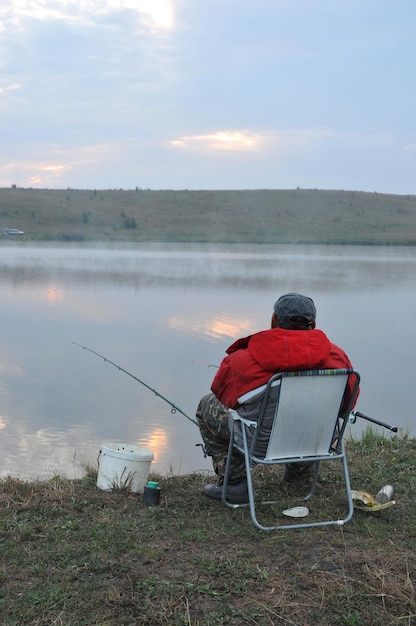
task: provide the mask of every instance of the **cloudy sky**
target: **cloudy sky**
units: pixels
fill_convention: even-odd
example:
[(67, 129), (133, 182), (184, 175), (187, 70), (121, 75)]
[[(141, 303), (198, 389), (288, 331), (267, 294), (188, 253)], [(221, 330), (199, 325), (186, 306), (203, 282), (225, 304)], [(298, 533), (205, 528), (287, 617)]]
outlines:
[(416, 163), (415, 0), (0, 0), (0, 106), (1, 124), (0, 185), (42, 188), (259, 189), (317, 188), (374, 191), (401, 194), (416, 193)]

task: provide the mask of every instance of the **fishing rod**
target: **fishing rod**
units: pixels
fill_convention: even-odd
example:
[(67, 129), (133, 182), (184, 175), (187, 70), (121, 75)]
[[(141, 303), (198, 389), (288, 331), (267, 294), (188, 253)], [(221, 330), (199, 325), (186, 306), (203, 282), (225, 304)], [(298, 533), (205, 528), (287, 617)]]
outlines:
[(350, 417), (349, 419), (350, 423), (355, 423), (357, 417), (362, 418), (377, 425), (381, 426), (392, 432), (396, 433), (398, 431), (398, 427), (396, 426), (391, 426), (387, 424), (377, 420), (373, 418), (371, 418), (356, 410), (354, 410), (350, 413)]
[(171, 406), (171, 413), (173, 414), (178, 411), (180, 413), (189, 420), (196, 425), (198, 425), (197, 421), (190, 416), (175, 404), (156, 390), (140, 379), (125, 369), (104, 356), (95, 351), (90, 348), (76, 342), (71, 342), (75, 345), (88, 351), (112, 365), (119, 370), (123, 372), (141, 384), (151, 391), (158, 397), (159, 397)]
[[(75, 345), (83, 349), (88, 351), (112, 365), (119, 370), (123, 372), (144, 386), (171, 406), (171, 410), (172, 414), (176, 413), (177, 411), (193, 423), (198, 426), (198, 422), (190, 416), (179, 407), (155, 389), (122, 367), (101, 354), (88, 347), (76, 342), (71, 342)], [(365, 415), (357, 410), (353, 410), (350, 414), (349, 420), (352, 424), (356, 422), (357, 417), (364, 419), (375, 424), (383, 427), (392, 432), (396, 433), (398, 430), (397, 426), (392, 426)], [(212, 367), (219, 367), (211, 364), (207, 364)]]

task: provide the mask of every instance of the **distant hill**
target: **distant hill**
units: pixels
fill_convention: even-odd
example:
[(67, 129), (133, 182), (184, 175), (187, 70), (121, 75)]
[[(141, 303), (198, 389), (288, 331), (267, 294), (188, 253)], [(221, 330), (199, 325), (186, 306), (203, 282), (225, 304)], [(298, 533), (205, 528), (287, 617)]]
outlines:
[(366, 244), (416, 245), (416, 195), (396, 195), (350, 191), (310, 190), (299, 189), (287, 190), (174, 191), (170, 190), (52, 190), (17, 188), (0, 188), (0, 234), (11, 228), (25, 232), (15, 240), (50, 241), (139, 242), (150, 241), (168, 242), (265, 243)]

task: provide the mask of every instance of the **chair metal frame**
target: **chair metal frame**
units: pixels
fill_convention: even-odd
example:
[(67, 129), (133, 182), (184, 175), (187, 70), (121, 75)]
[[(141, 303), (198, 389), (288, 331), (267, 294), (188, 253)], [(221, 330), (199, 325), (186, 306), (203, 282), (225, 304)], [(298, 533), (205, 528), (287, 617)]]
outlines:
[[(348, 468), (343, 438), (350, 414), (358, 394), (360, 379), (359, 373), (352, 369), (326, 369), (277, 373), (270, 378), (267, 384), (244, 395), (239, 400), (242, 407), (255, 398), (260, 405), (257, 419), (247, 419), (239, 415), (236, 410), (230, 410), (230, 439), (222, 492), (222, 502), (231, 509), (249, 506), (252, 522), (259, 530), (290, 529), (335, 525), (341, 526), (349, 521), (354, 512)], [(252, 477), (253, 466), (258, 464), (267, 465), (315, 462), (311, 488), (304, 500), (309, 502), (316, 490), (320, 463), (338, 460), (342, 462), (348, 507), (347, 515), (342, 519), (264, 526), (257, 519)], [(232, 454), (235, 449), (245, 457), (249, 502), (245, 504), (234, 504), (227, 501), (227, 490)], [(266, 414), (270, 417), (271, 410), (272, 422), (270, 432), (266, 436), (267, 450), (259, 452), (258, 440)], [(347, 401), (344, 401), (344, 395), (351, 377), (352, 381)], [(238, 431), (243, 444), (238, 444), (234, 439)], [(277, 500), (260, 502), (269, 505), (275, 504)]]

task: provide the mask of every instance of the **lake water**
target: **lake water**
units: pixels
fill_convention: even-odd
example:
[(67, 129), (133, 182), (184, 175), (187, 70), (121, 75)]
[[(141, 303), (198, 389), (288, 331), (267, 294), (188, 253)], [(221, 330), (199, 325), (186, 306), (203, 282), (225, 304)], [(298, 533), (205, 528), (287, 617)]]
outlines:
[[(287, 291), (299, 291), (314, 298), (318, 312), (317, 326), (346, 351), (362, 377), (362, 389), (357, 408), (368, 416), (400, 426), (401, 431), (416, 435), (413, 403), (416, 343), (413, 321), (416, 317), (416, 248), (370, 247), (223, 245), (138, 245), (130, 247), (32, 245), (2, 241), (0, 248), (1, 323), (2, 335), (0, 350), (0, 474), (47, 477), (58, 473), (73, 477), (81, 474), (83, 462), (95, 463), (102, 442), (126, 442), (151, 449), (155, 454), (152, 470), (162, 473), (185, 473), (211, 469), (211, 462), (202, 455), (198, 428), (178, 412), (172, 415), (169, 405), (135, 380), (89, 352), (77, 347), (74, 342), (90, 347), (138, 377), (193, 417), (200, 397), (208, 391), (217, 365), (234, 339), (268, 327), (275, 299)], [(358, 438), (366, 422), (350, 426), (352, 435)]]

